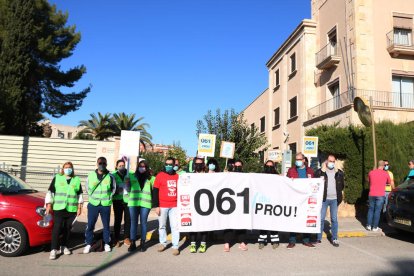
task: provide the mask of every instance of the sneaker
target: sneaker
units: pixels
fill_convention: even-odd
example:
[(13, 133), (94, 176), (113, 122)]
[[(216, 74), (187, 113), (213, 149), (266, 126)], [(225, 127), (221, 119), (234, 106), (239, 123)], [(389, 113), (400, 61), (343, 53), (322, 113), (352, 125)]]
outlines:
[(199, 248), (198, 251), (200, 253), (205, 253), (206, 252), (206, 248), (207, 248), (205, 243), (202, 243)]
[(272, 243), (272, 247), (273, 249), (277, 249), (279, 247), (279, 243), (278, 242), (276, 243)]
[(65, 255), (70, 255), (73, 253), (65, 246), (61, 246), (61, 253)]
[(131, 244), (131, 240), (129, 238), (125, 238), (127, 239), (124, 239), (124, 244), (128, 246), (132, 245)]
[(295, 245), (294, 243), (290, 243), (287, 245), (287, 249), (292, 249), (296, 246)]
[(55, 260), (56, 258), (57, 250), (51, 250), (50, 253), (49, 259), (51, 260)]
[(104, 249), (105, 252), (111, 252), (111, 248), (109, 244), (105, 244)]
[(262, 249), (266, 246), (265, 245), (264, 243), (259, 243), (259, 244), (258, 248), (261, 249)]
[(128, 249), (128, 252), (132, 252), (136, 250), (137, 246), (136, 248), (136, 244), (135, 241), (132, 241)]
[(302, 244), (305, 246), (311, 248), (316, 248), (313, 244), (309, 242), (306, 242)]
[(245, 243), (241, 243), (238, 248), (243, 251), (247, 251), (248, 249), (247, 245)]
[(141, 252), (145, 252), (146, 250), (146, 242), (145, 241), (141, 241), (140, 246), (140, 250)]
[(87, 254), (90, 253), (91, 245), (86, 245), (83, 251), (83, 254)]
[(197, 249), (196, 251), (196, 245), (195, 244), (191, 244), (190, 247), (190, 253), (196, 253)]
[(166, 248), (166, 246), (162, 245), (160, 245), (157, 251), (159, 252), (163, 252)]
[(173, 249), (172, 255), (177, 256), (181, 253), (180, 252), (178, 249)]
[(367, 225), (366, 228), (367, 231), (371, 231), (372, 230), (371, 226)]
[(377, 232), (381, 229), (378, 227), (376, 227), (372, 229), (372, 231)]
[(339, 247), (339, 241), (336, 239), (335, 238), (332, 242), (333, 246), (335, 247)]

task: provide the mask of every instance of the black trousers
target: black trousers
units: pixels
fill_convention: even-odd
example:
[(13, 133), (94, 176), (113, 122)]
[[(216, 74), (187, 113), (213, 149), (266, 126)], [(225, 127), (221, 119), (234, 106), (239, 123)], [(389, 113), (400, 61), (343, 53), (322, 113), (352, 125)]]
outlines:
[(114, 237), (115, 241), (117, 241), (121, 240), (120, 235), (122, 219), (124, 216), (124, 237), (128, 239), (130, 235), (131, 223), (129, 209), (128, 204), (126, 203), (122, 200), (113, 200), (114, 220)]
[[(72, 225), (73, 222), (76, 217), (77, 213), (75, 212), (69, 212), (66, 210), (57, 210), (59, 211), (54, 211), (54, 225), (52, 230), (52, 234), (51, 249), (58, 250), (59, 250), (59, 245), (62, 246), (67, 246), (67, 242), (69, 238)], [(59, 240), (60, 235), (62, 235), (61, 239)]]
[(236, 230), (226, 229), (228, 230), (224, 230), (224, 242), (230, 244), (236, 235), (239, 243), (247, 243), (246, 232), (246, 230)]
[(207, 239), (207, 232), (190, 232), (190, 242), (192, 242), (193, 243), (197, 241), (197, 236), (200, 235), (200, 242), (204, 242), (205, 243)]

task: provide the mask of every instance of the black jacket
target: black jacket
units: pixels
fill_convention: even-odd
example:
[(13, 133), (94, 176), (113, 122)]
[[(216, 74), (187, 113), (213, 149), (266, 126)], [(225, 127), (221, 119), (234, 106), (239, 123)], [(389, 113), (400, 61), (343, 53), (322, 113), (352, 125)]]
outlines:
[[(338, 205), (342, 202), (343, 196), (342, 197), (342, 192), (344, 188), (344, 174), (342, 170), (336, 169), (335, 170), (335, 176), (336, 188)], [(323, 200), (325, 203), (327, 196), (327, 192), (328, 180), (326, 172), (326, 168), (320, 168), (322, 169), (318, 169), (315, 173), (315, 178), (322, 177), (324, 177), (324, 187)]]

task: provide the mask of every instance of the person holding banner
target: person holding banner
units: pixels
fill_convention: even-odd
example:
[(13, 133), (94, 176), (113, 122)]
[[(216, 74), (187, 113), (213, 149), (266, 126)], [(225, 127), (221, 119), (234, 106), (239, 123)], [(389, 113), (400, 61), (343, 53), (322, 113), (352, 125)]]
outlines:
[[(205, 253), (207, 248), (206, 245), (207, 236), (207, 232), (190, 232), (190, 243), (191, 241), (190, 248), (190, 253), (196, 253), (197, 251), (196, 244), (197, 236), (200, 235), (200, 246), (198, 250), (199, 253)], [(206, 169), (205, 167), (204, 160), (203, 158), (196, 158), (194, 162), (195, 173), (204, 173)]]
[[(73, 164), (69, 162), (64, 163), (60, 172), (53, 179), (46, 194), (45, 202), (46, 206), (46, 215), (51, 213), (52, 208), (53, 210), (53, 215), (54, 223), (52, 233), (51, 249), (49, 259), (54, 260), (58, 251), (65, 255), (70, 255), (71, 251), (67, 247), (67, 241), (68, 241), (72, 225), (76, 217), (81, 214), (83, 201), (81, 181), (79, 177), (75, 175)], [(60, 242), (60, 251), (59, 248), (59, 236), (62, 235)]]
[[(298, 152), (296, 155), (295, 166), (289, 169), (287, 173), (287, 177), (292, 178), (312, 178), (314, 177), (314, 173), (312, 169), (311, 168), (306, 166), (304, 153)], [(310, 241), (310, 234), (304, 233), (303, 235), (302, 244), (310, 248), (315, 248), (315, 247)], [(289, 243), (287, 247), (287, 249), (291, 249), (295, 247), (296, 243), (296, 237), (297, 233), (295, 233), (291, 232), (289, 238)]]
[(125, 162), (122, 158), (116, 162), (116, 171), (112, 172), (112, 176), (114, 177), (116, 184), (116, 191), (113, 197), (114, 224), (114, 246), (119, 247), (121, 246), (121, 241), (120, 237), (122, 218), (124, 218), (124, 244), (128, 246), (131, 244), (130, 237), (130, 231), (131, 225), (130, 214), (128, 206), (128, 195), (124, 194), (125, 182), (130, 180), (130, 178), (126, 177), (127, 173)]
[(327, 160), (322, 166), (323, 167), (315, 172), (315, 177), (320, 177), (324, 178), (324, 187), (323, 200), (321, 212), (321, 230), (317, 237), (317, 243), (320, 243), (321, 241), (324, 228), (324, 222), (327, 210), (328, 206), (330, 210), (331, 223), (332, 237), (332, 245), (339, 248), (338, 235), (338, 221), (337, 217), (338, 209), (339, 204), (342, 202), (342, 191), (344, 188), (344, 175), (343, 171), (338, 169), (335, 164), (336, 158), (334, 155), (330, 154)]
[(218, 163), (216, 159), (214, 158), (210, 158), (207, 163), (206, 167), (207, 167), (206, 169), (208, 173), (211, 173), (220, 172), (220, 168)]
[(179, 243), (180, 235), (178, 227), (179, 220), (177, 216), (178, 215), (177, 206), (177, 185), (179, 176), (174, 170), (175, 158), (169, 157), (165, 161), (164, 170), (157, 174), (154, 184), (153, 193), (154, 191), (153, 203), (156, 213), (159, 217), (159, 238), (160, 246), (157, 252), (162, 252), (166, 249), (167, 243), (167, 237), (166, 226), (167, 218), (169, 218), (172, 235), (172, 243), (173, 255), (176, 256), (180, 254), (179, 247)]
[(89, 201), (88, 206), (88, 221), (85, 236), (86, 240), (85, 241), (86, 245), (83, 251), (84, 254), (89, 254), (93, 240), (93, 233), (97, 219), (100, 215), (103, 226), (103, 240), (105, 244), (104, 247), (105, 252), (111, 252), (110, 241), (110, 216), (112, 201), (112, 197), (116, 190), (116, 181), (107, 169), (107, 161), (105, 157), (99, 157), (97, 160), (97, 169), (89, 174), (87, 179), (86, 186)]
[[(279, 247), (279, 238), (278, 231), (272, 231), (260, 230), (260, 233), (258, 238), (259, 248), (259, 249), (263, 249), (269, 237), (269, 231), (270, 233), (270, 239), (273, 250)], [(270, 160), (267, 160), (264, 166), (264, 173), (271, 174), (278, 174), (274, 162)]]
[[(228, 230), (224, 230), (224, 252), (230, 252), (230, 244), (233, 239), (236, 235), (239, 242), (240, 243), (238, 248), (243, 251), (247, 251), (249, 249), (248, 248), (246, 244), (246, 230), (238, 230), (226, 229)], [(233, 172), (243, 173), (243, 162), (240, 160), (236, 160), (234, 161)]]

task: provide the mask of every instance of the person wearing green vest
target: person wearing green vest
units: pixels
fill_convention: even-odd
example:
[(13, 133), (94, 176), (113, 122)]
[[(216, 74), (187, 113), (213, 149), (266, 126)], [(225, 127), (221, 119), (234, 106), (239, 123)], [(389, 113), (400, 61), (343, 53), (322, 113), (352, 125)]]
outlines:
[(55, 175), (51, 183), (45, 198), (46, 210), (46, 214), (50, 214), (53, 208), (54, 223), (52, 233), (51, 250), (49, 259), (55, 260), (59, 247), (59, 237), (62, 236), (60, 240), (60, 253), (66, 255), (70, 255), (71, 251), (67, 248), (67, 244), (71, 230), (72, 224), (76, 217), (80, 215), (82, 211), (82, 206), (83, 202), (81, 181), (79, 177), (75, 176), (72, 162), (67, 162), (63, 165), (59, 174)]
[(100, 215), (103, 226), (103, 234), (104, 248), (105, 252), (111, 252), (110, 241), (110, 216), (112, 201), (112, 197), (116, 190), (116, 184), (114, 178), (107, 169), (107, 161), (105, 157), (99, 157), (97, 161), (97, 169), (89, 174), (86, 183), (86, 187), (88, 194), (88, 221), (85, 236), (86, 240), (85, 241), (86, 245), (83, 251), (84, 254), (89, 253), (93, 242), (93, 234), (96, 222)]
[(139, 248), (141, 252), (147, 251), (146, 250), (147, 222), (149, 213), (152, 207), (152, 200), (153, 178), (149, 172), (149, 167), (147, 161), (143, 160), (138, 163), (138, 165), (135, 174), (135, 182), (131, 181), (131, 189), (129, 193), (129, 202), (128, 202), (131, 218), (131, 233), (130, 237), (131, 241), (131, 244), (128, 250), (130, 252), (134, 251), (137, 247), (135, 242), (137, 238), (138, 218), (139, 215), (141, 230), (140, 228), (141, 238), (141, 242)]
[(130, 216), (128, 204), (128, 196), (126, 193), (124, 196), (125, 181), (131, 178), (126, 177), (127, 172), (124, 160), (121, 159), (116, 162), (116, 170), (112, 174), (115, 180), (116, 184), (116, 191), (113, 197), (114, 224), (114, 244), (117, 248), (121, 246), (121, 242), (120, 236), (122, 219), (124, 216), (124, 238), (123, 240), (125, 245), (130, 246), (130, 229), (131, 225), (130, 220)]

